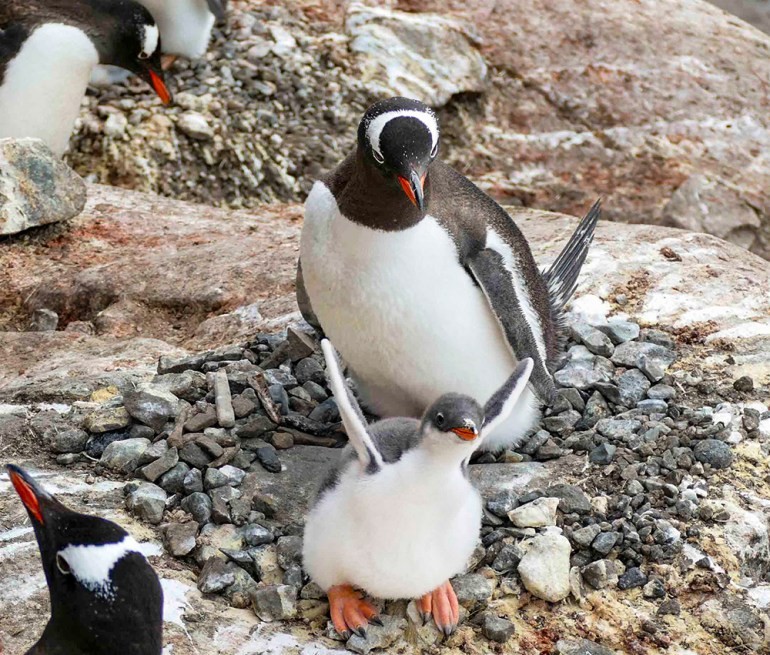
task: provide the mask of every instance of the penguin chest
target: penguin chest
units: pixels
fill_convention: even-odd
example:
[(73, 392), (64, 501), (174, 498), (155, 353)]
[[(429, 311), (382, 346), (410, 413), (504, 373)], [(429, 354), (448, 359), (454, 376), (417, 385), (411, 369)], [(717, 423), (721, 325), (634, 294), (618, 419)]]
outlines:
[(317, 182), (308, 200), (301, 246), (301, 258), (305, 285), (313, 308), (325, 331), (352, 369), (366, 403), (382, 415), (417, 415), (440, 394), (449, 391), (468, 393), (483, 403), (510, 374), (514, 361), (483, 294), (460, 263), (456, 246), (447, 231), (430, 215), (409, 229), (393, 232), (377, 231), (350, 221), (339, 213), (334, 197), (324, 185)]
[(98, 62), (98, 54), (92, 42), (82, 30), (68, 25), (50, 23), (43, 25), (30, 34), (15, 57), (8, 63), (0, 90), (0, 137), (33, 137), (43, 139), (56, 154), (62, 154), (67, 147), (73, 124), (79, 113), (80, 105), (92, 69)]
[(207, 0), (138, 0), (150, 10), (160, 29), (162, 41), (162, 48), (164, 53), (178, 55), (193, 59), (197, 59), (205, 54), (210, 40), (212, 29), (215, 23), (215, 17), (209, 9)]

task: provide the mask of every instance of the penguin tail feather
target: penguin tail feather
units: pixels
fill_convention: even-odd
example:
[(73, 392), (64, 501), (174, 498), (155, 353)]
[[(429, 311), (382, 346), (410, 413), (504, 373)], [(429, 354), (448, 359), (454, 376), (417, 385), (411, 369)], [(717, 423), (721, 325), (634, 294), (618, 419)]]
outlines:
[(549, 292), (549, 297), (553, 312), (559, 314), (573, 294), (576, 288), (579, 274), (584, 263), (590, 246), (592, 242), (596, 226), (601, 214), (601, 198), (596, 201), (582, 220), (564, 248), (548, 270), (543, 273)]

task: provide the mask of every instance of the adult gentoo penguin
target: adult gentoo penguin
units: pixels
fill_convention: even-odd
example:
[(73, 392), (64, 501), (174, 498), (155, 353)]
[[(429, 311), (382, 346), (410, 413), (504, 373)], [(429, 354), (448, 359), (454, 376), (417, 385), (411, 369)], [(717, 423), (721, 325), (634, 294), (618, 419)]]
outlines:
[(478, 540), (482, 513), (481, 497), (467, 477), (467, 463), (472, 453), (494, 427), (508, 418), (528, 382), (533, 362), (525, 358), (483, 408), (472, 398), (454, 393), (444, 394), (430, 406), (421, 419), (388, 418), (368, 426), (341, 373), (335, 351), (326, 338), (322, 342), (330, 382), (350, 442), (326, 478), (308, 516), (304, 532), (303, 561), (308, 574), (328, 595), (332, 620), (337, 631), (345, 637), (352, 631), (362, 636), (368, 622), (376, 618), (376, 609), (362, 594), (384, 599), (415, 598), (425, 620), (432, 615), (437, 627), (447, 635), (455, 629), (459, 616), (457, 597), (448, 579), (464, 571)]
[(357, 148), (339, 166), (314, 185), (306, 203), (297, 280), (297, 300), (306, 319), (333, 341), (352, 371), (364, 404), (381, 416), (418, 416), (441, 394), (455, 390), (483, 402), (506, 380), (521, 357), (534, 359), (532, 379), (509, 423), (501, 425), (482, 446), (491, 450), (516, 444), (539, 420), (539, 401), (548, 402), (555, 389), (551, 371), (562, 350), (562, 309), (573, 292), (600, 212), (596, 203), (547, 272), (539, 272), (525, 238), (508, 214), (470, 181), (439, 160), (439, 124), (433, 112), (419, 101), (398, 97), (376, 103), (367, 110), (359, 126)]
[(0, 137), (35, 137), (43, 139), (57, 155), (64, 152), (93, 68), (98, 64), (111, 64), (134, 72), (150, 84), (165, 104), (171, 100), (164, 81), (160, 58), (161, 46), (158, 27), (148, 10), (133, 0), (4, 0), (0, 4)]
[(159, 655), (162, 649), (162, 625), (163, 595), (159, 580), (132, 537), (115, 523), (93, 516), (77, 513), (67, 508), (39, 486), (30, 476), (18, 467), (10, 465), (8, 469), (9, 476), (29, 515), (38, 543), (51, 601), (51, 616), (39, 640), (26, 655)]
[(225, 17), (227, 0), (138, 0), (151, 11), (159, 27), (163, 42), (163, 53), (194, 59), (201, 57), (207, 50), (214, 24)]

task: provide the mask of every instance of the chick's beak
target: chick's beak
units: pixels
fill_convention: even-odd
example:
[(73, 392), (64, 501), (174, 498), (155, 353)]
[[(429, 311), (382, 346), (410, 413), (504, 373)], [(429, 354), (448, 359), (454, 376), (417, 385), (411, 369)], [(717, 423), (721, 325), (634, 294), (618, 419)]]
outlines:
[(426, 173), (419, 175), (416, 171), (412, 169), (409, 175), (409, 179), (398, 175), (398, 180), (402, 188), (409, 199), (421, 212), (424, 211), (424, 185)]
[(151, 61), (145, 62), (141, 70), (141, 75), (145, 80), (154, 90), (164, 104), (168, 105), (171, 101), (172, 97), (165, 83), (163, 72), (158, 57), (158, 63)]
[(462, 427), (452, 428), (451, 432), (453, 432), (464, 441), (472, 441), (477, 438), (478, 432), (475, 426), (471, 422)]
[(39, 489), (32, 479), (21, 469), (12, 465), (8, 465), (9, 478), (31, 518), (40, 525), (45, 524), (41, 500), (47, 499), (47, 494)]

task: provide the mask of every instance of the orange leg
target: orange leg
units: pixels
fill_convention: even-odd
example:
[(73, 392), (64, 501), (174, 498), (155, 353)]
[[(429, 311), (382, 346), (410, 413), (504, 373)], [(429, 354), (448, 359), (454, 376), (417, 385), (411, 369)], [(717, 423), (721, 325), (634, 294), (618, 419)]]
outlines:
[(362, 598), (362, 594), (349, 585), (339, 585), (330, 588), (327, 593), (330, 605), (330, 611), (333, 624), (339, 634), (346, 639), (350, 636), (351, 632), (361, 637), (366, 637), (366, 627), (370, 621), (382, 625), (377, 618), (377, 612), (373, 605)]
[(162, 55), (161, 60), (161, 64), (162, 70), (167, 71), (170, 69), (178, 58), (178, 55)]
[(448, 581), (436, 589), (420, 598), (417, 602), (418, 608), (422, 614), (425, 621), (432, 615), (437, 628), (448, 637), (456, 629), (459, 621), (459, 604), (451, 583)]

